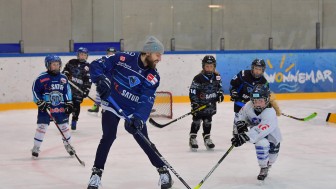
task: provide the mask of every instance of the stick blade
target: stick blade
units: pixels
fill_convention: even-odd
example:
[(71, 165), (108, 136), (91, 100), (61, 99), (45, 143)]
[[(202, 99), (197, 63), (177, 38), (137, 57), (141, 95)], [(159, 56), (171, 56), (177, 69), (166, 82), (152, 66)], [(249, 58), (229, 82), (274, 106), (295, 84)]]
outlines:
[(151, 118), (149, 118), (149, 123), (150, 123), (154, 126), (160, 128), (162, 128), (166, 125), (162, 125), (156, 122)]
[(304, 117), (304, 121), (308, 121), (316, 117), (317, 116), (317, 112), (315, 112), (313, 113), (305, 118)]

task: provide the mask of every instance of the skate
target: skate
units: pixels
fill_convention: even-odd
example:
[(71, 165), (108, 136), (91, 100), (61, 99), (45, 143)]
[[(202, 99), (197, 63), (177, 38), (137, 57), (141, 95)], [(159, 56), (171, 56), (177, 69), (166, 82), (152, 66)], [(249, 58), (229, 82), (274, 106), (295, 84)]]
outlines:
[(73, 120), (71, 124), (71, 130), (76, 130), (77, 121), (75, 121)]
[(196, 139), (197, 135), (195, 134), (190, 134), (189, 145), (192, 151), (197, 151), (198, 147), (197, 140)]
[(92, 108), (87, 110), (89, 111), (88, 112), (94, 113), (98, 113), (99, 111), (99, 106), (95, 104), (94, 104)]
[(266, 168), (261, 168), (260, 172), (257, 178), (258, 180), (263, 181), (267, 176), (269, 167), (264, 167)]
[(31, 149), (32, 153), (32, 156), (33, 158), (37, 158), (39, 155), (40, 149), (39, 151), (40, 147), (34, 146), (32, 150)]
[(215, 146), (215, 145), (212, 141), (212, 139), (210, 139), (210, 134), (206, 134), (205, 136), (204, 134), (204, 144), (208, 150), (212, 150)]
[(103, 171), (103, 169), (99, 169), (94, 167), (92, 169), (92, 173), (90, 179), (87, 189), (98, 189), (101, 184), (101, 179)]
[(157, 169), (159, 173), (160, 177), (158, 185), (161, 186), (161, 189), (168, 189), (172, 187), (173, 183), (173, 181), (169, 172), (166, 166), (162, 167), (161, 167)]
[(68, 145), (64, 145), (64, 146), (66, 150), (69, 154), (71, 156), (75, 155), (76, 153), (74, 149), (72, 149), (74, 148), (69, 145), (71, 144), (66, 144)]

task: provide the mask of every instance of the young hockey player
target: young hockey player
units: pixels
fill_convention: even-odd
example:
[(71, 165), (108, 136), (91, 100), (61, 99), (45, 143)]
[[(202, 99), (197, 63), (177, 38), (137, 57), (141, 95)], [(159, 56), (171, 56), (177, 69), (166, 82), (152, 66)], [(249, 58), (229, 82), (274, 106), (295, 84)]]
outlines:
[[(243, 70), (233, 77), (230, 83), (230, 89), (231, 101), (234, 101), (234, 111), (236, 115), (242, 107), (250, 100), (250, 93), (254, 86), (258, 84), (265, 84), (269, 85), (266, 79), (263, 75), (265, 71), (266, 67), (265, 61), (262, 59), (254, 59), (251, 65), (251, 70)], [(281, 115), (281, 111), (275, 100), (275, 99), (274, 95), (271, 95), (271, 104), (275, 109), (278, 117), (279, 116)]]
[(34, 139), (34, 145), (32, 151), (32, 156), (36, 158), (39, 156), (40, 148), (44, 138), (45, 134), (50, 123), (50, 117), (48, 114), (47, 109), (48, 109), (63, 133), (66, 138), (67, 142), (62, 138), (66, 150), (70, 155), (74, 155), (75, 151), (67, 143), (71, 141), (71, 134), (69, 131), (68, 118), (73, 109), (71, 90), (66, 76), (60, 73), (60, 69), (62, 64), (60, 57), (53, 55), (49, 55), (45, 57), (45, 66), (48, 71), (41, 73), (33, 83), (32, 89), (34, 102), (38, 105), (37, 127)]
[[(79, 118), (80, 110), (80, 105), (83, 101), (83, 99), (87, 97), (89, 93), (91, 87), (91, 83), (89, 69), (89, 64), (87, 61), (88, 55), (88, 51), (86, 48), (80, 47), (77, 52), (77, 59), (71, 59), (65, 66), (63, 72), (68, 78), (71, 83), (70, 83), (72, 94), (74, 107), (73, 109), (71, 127), (72, 130), (76, 130), (78, 118)], [(80, 91), (71, 85), (75, 85), (82, 90)]]
[(198, 147), (197, 140), (196, 140), (198, 129), (199, 131), (202, 121), (203, 131), (203, 136), (204, 144), (207, 149), (214, 149), (215, 145), (210, 137), (210, 133), (212, 124), (212, 116), (216, 114), (217, 107), (216, 102), (222, 102), (224, 99), (221, 77), (219, 73), (215, 71), (216, 67), (216, 61), (214, 57), (210, 55), (206, 55), (202, 61), (202, 71), (194, 77), (189, 91), (189, 96), (191, 103), (191, 107), (193, 111), (203, 105), (208, 105), (205, 109), (194, 113), (192, 117), (192, 122), (190, 132), (189, 145), (192, 150), (196, 151)]
[(156, 69), (156, 65), (161, 61), (161, 57), (164, 52), (164, 48), (161, 42), (151, 35), (146, 41), (141, 52), (119, 52), (112, 56), (107, 57), (105, 56), (92, 62), (90, 66), (91, 79), (97, 86), (97, 90), (102, 100), (102, 126), (103, 134), (98, 146), (90, 180), (88, 185), (88, 189), (97, 189), (101, 183), (101, 179), (105, 164), (110, 148), (116, 137), (118, 124), (121, 118), (114, 108), (112, 104), (107, 101), (108, 96), (114, 99), (126, 115), (130, 117), (131, 122), (125, 121), (125, 129), (132, 134), (137, 142), (146, 154), (152, 164), (158, 170), (160, 177), (159, 183), (162, 189), (166, 189), (171, 187), (173, 183), (170, 173), (164, 163), (154, 152), (148, 145), (136, 132), (139, 130), (144, 136), (148, 137), (146, 122), (149, 116), (154, 103), (155, 93), (160, 83), (160, 77)]
[[(99, 111), (99, 107), (101, 103), (101, 101), (100, 97), (98, 93), (96, 93), (96, 97), (95, 102), (92, 108), (87, 110), (89, 111), (87, 112), (98, 113)], [(107, 56), (111, 56), (115, 54), (117, 52), (115, 48), (111, 47), (110, 47), (106, 50)]]
[(271, 107), (270, 102), (270, 90), (266, 84), (257, 84), (253, 89), (250, 94), (250, 100), (239, 112), (235, 120), (233, 134), (234, 132), (234, 137), (231, 139), (232, 143), (235, 147), (239, 147), (248, 141), (255, 145), (256, 153), (259, 165), (261, 169), (259, 174), (257, 178), (259, 180), (263, 180), (267, 177), (268, 171), (275, 162), (277, 158), (279, 152), (281, 139), (282, 139), (275, 110)]

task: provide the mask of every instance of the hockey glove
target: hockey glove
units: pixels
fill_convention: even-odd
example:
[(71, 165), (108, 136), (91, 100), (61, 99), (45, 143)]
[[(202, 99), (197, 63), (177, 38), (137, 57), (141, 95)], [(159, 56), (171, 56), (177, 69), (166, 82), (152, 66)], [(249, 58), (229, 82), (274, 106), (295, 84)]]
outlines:
[(50, 103), (46, 103), (48, 102), (41, 100), (35, 103), (37, 104), (39, 110), (43, 112), (44, 112), (48, 109), (50, 109)]
[(245, 143), (247, 142), (245, 141), (249, 141), (249, 137), (244, 133), (240, 134), (235, 134), (233, 138), (231, 140), (233, 146), (238, 147), (244, 144)]
[(231, 96), (230, 100), (232, 101), (236, 101), (234, 100), (238, 99), (239, 95), (238, 97), (238, 92), (235, 90), (231, 90)]
[(217, 94), (217, 102), (220, 102), (218, 103), (223, 102), (224, 98), (224, 95), (222, 91), (218, 91)]
[(236, 127), (239, 134), (243, 133), (248, 131), (248, 127), (247, 129), (248, 124), (244, 121), (237, 121), (235, 124)]
[(106, 76), (102, 75), (100, 76), (99, 76), (97, 84), (97, 89), (96, 89), (99, 94), (101, 98), (101, 99), (105, 100), (110, 96), (111, 90), (111, 83), (110, 81)]
[(70, 115), (73, 111), (73, 103), (71, 102), (67, 102), (65, 105), (65, 114)]
[(89, 97), (88, 96), (90, 91), (88, 90), (83, 90), (83, 98)]
[(138, 130), (140, 131), (142, 130), (144, 126), (144, 122), (139, 118), (135, 116), (134, 116), (130, 118), (130, 121), (125, 121), (125, 129), (131, 134), (136, 134)]
[(64, 73), (67, 77), (69, 81), (70, 80), (72, 79), (71, 75), (68, 71), (64, 71)]

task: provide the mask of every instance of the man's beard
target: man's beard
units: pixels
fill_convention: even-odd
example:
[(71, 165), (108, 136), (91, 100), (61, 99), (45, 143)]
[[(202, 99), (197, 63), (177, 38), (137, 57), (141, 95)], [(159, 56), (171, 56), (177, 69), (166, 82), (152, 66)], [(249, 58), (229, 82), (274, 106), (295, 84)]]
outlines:
[(146, 62), (148, 67), (152, 69), (155, 69), (156, 68), (156, 64), (153, 62), (156, 62), (149, 58), (151, 57), (147, 56), (145, 59)]

